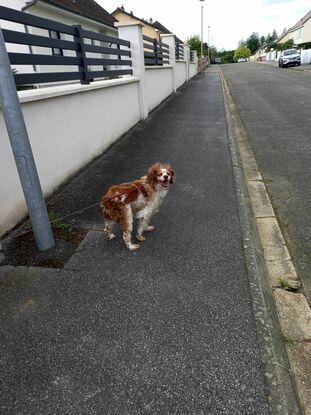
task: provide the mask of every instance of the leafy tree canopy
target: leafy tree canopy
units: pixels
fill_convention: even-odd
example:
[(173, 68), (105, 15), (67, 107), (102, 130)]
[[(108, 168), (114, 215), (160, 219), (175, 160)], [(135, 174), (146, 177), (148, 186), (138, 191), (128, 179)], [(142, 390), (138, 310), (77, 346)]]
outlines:
[(235, 52), (233, 57), (234, 61), (236, 61), (240, 58), (248, 58), (250, 57), (252, 53), (250, 49), (247, 46), (243, 45), (242, 45), (238, 47), (238, 48)]
[(285, 42), (278, 45), (277, 46), (277, 50), (281, 50), (281, 51), (283, 50), (290, 49), (292, 48), (294, 43), (293, 39), (290, 39)]
[(249, 50), (253, 53), (257, 52), (256, 51), (260, 46), (260, 41), (259, 34), (255, 32), (253, 32), (247, 39), (245, 43), (245, 46), (247, 46)]
[[(196, 50), (198, 56), (201, 56), (201, 40), (199, 35), (194, 35), (187, 39), (186, 42), (190, 47), (191, 50)], [(206, 48), (204, 49), (203, 50), (203, 55), (206, 56), (208, 55), (208, 52)]]
[(260, 39), (260, 46), (263, 46), (266, 42), (266, 37), (265, 36), (261, 36)]

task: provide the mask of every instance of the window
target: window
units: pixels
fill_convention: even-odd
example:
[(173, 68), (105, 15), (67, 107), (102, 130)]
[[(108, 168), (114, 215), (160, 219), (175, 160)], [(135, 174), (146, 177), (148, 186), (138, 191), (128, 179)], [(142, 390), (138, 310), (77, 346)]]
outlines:
[[(49, 36), (54, 39), (61, 39), (60, 34), (61, 33), (56, 31), (50, 30), (49, 31)], [(55, 55), (63, 55), (63, 50), (59, 48), (52, 48), (52, 54)]]

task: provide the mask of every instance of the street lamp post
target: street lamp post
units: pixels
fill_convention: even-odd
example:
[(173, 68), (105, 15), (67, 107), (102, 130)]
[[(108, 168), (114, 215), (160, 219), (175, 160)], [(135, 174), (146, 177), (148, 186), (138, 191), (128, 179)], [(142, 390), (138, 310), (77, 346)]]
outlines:
[(203, 57), (203, 4), (204, 0), (199, 0), (201, 3), (201, 57)]
[(209, 24), (208, 29), (208, 61), (210, 64), (210, 30), (211, 26)]

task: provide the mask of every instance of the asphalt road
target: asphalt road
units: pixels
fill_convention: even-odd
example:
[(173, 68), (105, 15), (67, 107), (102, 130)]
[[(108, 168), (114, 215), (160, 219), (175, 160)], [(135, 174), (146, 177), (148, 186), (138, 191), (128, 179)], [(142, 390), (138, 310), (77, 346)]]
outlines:
[(311, 106), (311, 73), (288, 69), (283, 69), (265, 64), (247, 63), (236, 65), (224, 65), (223, 70), (234, 98), (239, 109), (256, 158), (263, 176), (274, 208), (298, 273), (302, 280), (304, 289), (310, 303), (311, 299), (311, 229), (310, 225), (311, 213)]
[[(62, 271), (31, 270), (9, 271), (0, 277), (1, 337), (1, 385), (0, 414), (79, 414), (242, 415), (268, 415), (267, 391), (260, 356), (247, 274), (245, 269), (237, 202), (231, 163), (219, 73), (212, 69), (192, 81), (155, 111), (146, 122), (137, 126), (106, 154), (96, 160), (66, 186), (51, 202), (61, 215), (97, 202), (109, 185), (140, 177), (155, 160), (170, 162), (175, 169), (177, 181), (152, 223), (157, 226), (157, 231), (149, 235), (139, 251), (133, 253), (125, 249), (120, 234), (116, 240), (108, 242), (101, 231), (90, 232), (85, 242)], [(76, 225), (102, 228), (100, 210), (95, 208), (73, 218)]]

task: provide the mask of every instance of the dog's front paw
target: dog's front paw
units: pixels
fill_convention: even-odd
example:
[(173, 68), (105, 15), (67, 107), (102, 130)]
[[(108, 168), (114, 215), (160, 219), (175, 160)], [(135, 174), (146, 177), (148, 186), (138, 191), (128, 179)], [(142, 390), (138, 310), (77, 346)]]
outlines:
[(146, 229), (146, 231), (150, 231), (148, 232), (153, 231), (157, 228), (154, 226), (148, 226)]
[(129, 250), (134, 251), (139, 249), (140, 247), (140, 245), (138, 244), (132, 244), (128, 246)]
[(136, 239), (140, 241), (144, 241), (146, 238), (142, 235), (137, 234), (136, 237)]
[(111, 234), (108, 235), (108, 240), (113, 240), (116, 236), (115, 235), (111, 233)]

